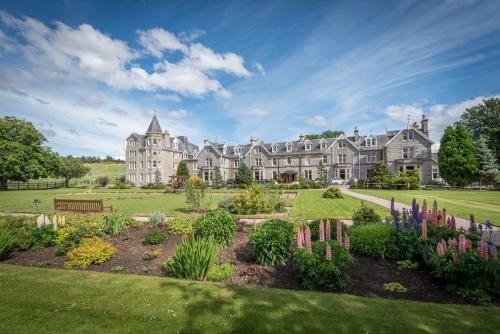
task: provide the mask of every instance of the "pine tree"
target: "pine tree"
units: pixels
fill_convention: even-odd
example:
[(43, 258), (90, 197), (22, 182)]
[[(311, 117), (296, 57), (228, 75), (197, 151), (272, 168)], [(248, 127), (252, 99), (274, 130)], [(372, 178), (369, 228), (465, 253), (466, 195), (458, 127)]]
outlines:
[(459, 124), (454, 127), (449, 125), (445, 130), (444, 134), (441, 139), (438, 155), (438, 164), (440, 174), (447, 183), (460, 186), (465, 186), (471, 183), (477, 178), (478, 168), (478, 163), (476, 157), (476, 151), (473, 140), (468, 132), (462, 125)]
[(479, 165), (479, 177), (481, 184), (491, 184), (495, 183), (499, 173), (498, 167), (496, 163), (496, 159), (492, 151), (488, 146), (488, 140), (486, 136), (480, 136), (476, 143), (476, 155)]
[(235, 179), (235, 184), (240, 187), (246, 188), (248, 186), (253, 183), (253, 180), (250, 169), (246, 166), (242, 160), (238, 169)]
[(218, 166), (215, 166), (213, 173), (214, 173), (212, 183), (215, 188), (220, 188), (223, 186), (224, 182), (220, 169)]
[(321, 186), (326, 187), (328, 184), (328, 178), (326, 169), (322, 161), (320, 161), (318, 166), (317, 169), (317, 173), (319, 177)]
[(186, 162), (184, 161), (180, 161), (177, 167), (176, 174), (178, 176), (189, 176), (189, 170)]

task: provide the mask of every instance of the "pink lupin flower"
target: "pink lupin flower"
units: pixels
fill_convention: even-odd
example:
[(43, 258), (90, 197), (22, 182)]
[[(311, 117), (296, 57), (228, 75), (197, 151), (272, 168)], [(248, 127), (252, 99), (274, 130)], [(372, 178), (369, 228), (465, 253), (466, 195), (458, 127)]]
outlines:
[(339, 245), (343, 245), (342, 238), (342, 222), (339, 220), (337, 220), (336, 229), (337, 238), (337, 242)]
[(327, 242), (326, 247), (326, 260), (331, 260), (331, 248), (329, 244)]
[(466, 245), (466, 249), (471, 249), (472, 247), (472, 245), (471, 240), (467, 239), (465, 241)]
[(480, 241), (478, 242), (478, 246), (479, 256), (485, 261), (489, 260), (488, 259), (489, 252), (488, 251), (488, 244), (484, 241)]
[(497, 248), (494, 244), (493, 247), (490, 248), (490, 253), (491, 257), (496, 258), (497, 258)]
[(447, 212), (445, 208), (443, 208), (442, 213), (442, 222), (444, 226), (447, 222)]
[(326, 240), (330, 240), (331, 238), (331, 231), (330, 222), (327, 218), (325, 228), (325, 238)]
[(454, 251), (452, 254), (452, 258), (454, 263), (459, 263), (459, 259), (458, 254)]
[(458, 243), (456, 239), (449, 239), (447, 243), (448, 245), (448, 247), (452, 248), (456, 247)]
[(296, 237), (297, 248), (302, 248), (303, 244), (303, 233), (301, 228), (297, 228)]
[(464, 252), (467, 250), (466, 239), (465, 235), (461, 234), (460, 233), (459, 240), (459, 251), (463, 253)]
[(454, 216), (451, 217), (451, 222), (450, 229), (452, 232), (456, 232), (456, 224)]
[(437, 255), (441, 257), (444, 256), (445, 252), (445, 250), (442, 242), (439, 242), (437, 245), (436, 249)]
[(319, 241), (324, 243), (325, 239), (324, 223), (322, 219), (319, 224)]
[(343, 245), (346, 250), (349, 251), (350, 247), (350, 240), (348, 234), (346, 234), (344, 240), (344, 245)]
[(427, 234), (427, 222), (428, 221), (424, 220), (422, 222), (422, 228), (421, 226), (422, 232), (421, 230), (422, 234), (422, 240), (426, 241), (428, 237)]
[(308, 253), (312, 253), (311, 233), (309, 226), (307, 226), (305, 230), (305, 240), (307, 248)]

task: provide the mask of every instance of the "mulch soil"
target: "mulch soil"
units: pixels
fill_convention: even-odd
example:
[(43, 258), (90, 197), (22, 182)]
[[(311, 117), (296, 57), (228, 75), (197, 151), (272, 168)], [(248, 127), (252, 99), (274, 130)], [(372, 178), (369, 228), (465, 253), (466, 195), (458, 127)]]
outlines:
[[(376, 260), (362, 255), (355, 255), (355, 262), (347, 269), (350, 279), (346, 288), (342, 289), (324, 288), (324, 292), (345, 293), (368, 297), (379, 297), (391, 299), (403, 299), (441, 303), (470, 303), (449, 292), (426, 271), (422, 268), (410, 269), (399, 269), (397, 264), (393, 261)], [(114, 267), (122, 266), (126, 269), (121, 273), (147, 275), (164, 276), (161, 267), (165, 261), (171, 257), (176, 247), (182, 241), (182, 236), (176, 236), (168, 235), (166, 240), (163, 244), (154, 246), (143, 245), (144, 235), (152, 228), (145, 226), (131, 228), (110, 239), (117, 249), (117, 255), (102, 265), (91, 265), (87, 270), (106, 272), (111, 272)], [(223, 249), (219, 256), (218, 261), (230, 261), (234, 264), (235, 274), (224, 283), (299, 290), (303, 288), (292, 263), (282, 268), (278, 268), (256, 264), (249, 241), (249, 233), (242, 231), (238, 231), (231, 245)], [(2, 262), (26, 266), (42, 266), (52, 268), (64, 268), (65, 256), (55, 256), (55, 247), (50, 247), (37, 252), (25, 251), (13, 252)], [(408, 289), (405, 293), (392, 292), (384, 289), (384, 283), (398, 282)], [(159, 258), (147, 261), (143, 259), (144, 253), (161, 247), (162, 252)], [(493, 304), (500, 305), (499, 300), (494, 300)]]

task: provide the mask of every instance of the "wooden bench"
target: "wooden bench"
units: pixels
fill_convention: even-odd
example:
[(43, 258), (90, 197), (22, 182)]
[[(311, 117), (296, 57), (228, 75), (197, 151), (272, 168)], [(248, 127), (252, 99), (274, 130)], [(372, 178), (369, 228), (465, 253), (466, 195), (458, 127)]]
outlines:
[(104, 206), (103, 200), (76, 200), (58, 199), (54, 199), (54, 207), (56, 212), (64, 212), (87, 213), (102, 213), (106, 209), (112, 212), (112, 206)]

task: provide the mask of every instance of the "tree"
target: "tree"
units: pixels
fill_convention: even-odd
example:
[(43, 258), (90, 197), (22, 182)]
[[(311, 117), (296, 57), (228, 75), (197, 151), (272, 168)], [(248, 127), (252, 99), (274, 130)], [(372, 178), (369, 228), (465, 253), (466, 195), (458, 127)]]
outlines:
[(342, 134), (344, 134), (344, 132), (343, 131), (333, 130), (327, 130), (319, 134), (311, 134), (304, 136), (308, 139), (334, 138), (338, 137)]
[(235, 180), (235, 184), (240, 187), (245, 188), (253, 183), (253, 178), (250, 170), (243, 161), (240, 164), (240, 165), (236, 174)]
[(25, 181), (42, 177), (55, 176), (60, 166), (61, 161), (58, 155), (54, 153), (47, 147), (42, 145), (46, 142), (46, 138), (29, 122), (10, 116), (0, 117), (0, 189), (6, 190), (8, 185), (8, 180), (19, 181)]
[(495, 183), (497, 178), (499, 174), (498, 166), (494, 155), (492, 151), (488, 146), (487, 136), (480, 136), (476, 143), (476, 156), (478, 161), (479, 167), (479, 179), (482, 184), (491, 184)]
[(462, 124), (458, 124), (454, 127), (449, 125), (445, 130), (444, 134), (441, 139), (438, 155), (438, 165), (440, 174), (445, 181), (450, 184), (462, 186), (468, 185), (477, 178), (478, 169), (478, 165), (474, 143), (470, 135)]
[(489, 148), (492, 150), (496, 158), (497, 165), (500, 165), (500, 98), (491, 98), (493, 99), (483, 100), (483, 103), (467, 109), (461, 116), (459, 123), (463, 125), (471, 135), (473, 139), (477, 141), (481, 136), (486, 136)]
[(71, 156), (62, 159), (61, 168), (57, 171), (57, 176), (65, 178), (65, 186), (69, 188), (69, 183), (70, 179), (75, 178), (79, 178), (85, 176), (90, 170), (90, 168), (86, 166), (82, 163), (81, 159), (74, 158)]
[(216, 188), (221, 188), (223, 185), (224, 181), (219, 167), (217, 165), (214, 169), (213, 174), (214, 172), (212, 184)]
[(326, 187), (328, 184), (328, 180), (327, 171), (322, 161), (320, 161), (318, 167), (317, 166), (317, 171), (320, 181), (319, 181), (322, 187)]
[(176, 174), (178, 176), (184, 176), (189, 177), (189, 170), (186, 162), (184, 161), (180, 161), (177, 167)]
[(377, 183), (381, 184), (389, 182), (393, 176), (393, 174), (387, 165), (384, 161), (377, 161), (374, 165), (367, 170), (367, 176), (370, 182)]

